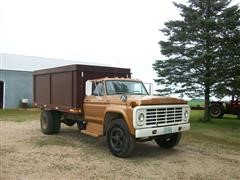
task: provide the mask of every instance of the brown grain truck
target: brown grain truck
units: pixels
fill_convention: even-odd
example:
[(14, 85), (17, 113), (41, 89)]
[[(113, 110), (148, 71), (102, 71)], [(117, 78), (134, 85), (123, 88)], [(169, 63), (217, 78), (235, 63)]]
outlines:
[(36, 71), (34, 73), (34, 102), (36, 106), (40, 107), (42, 111), (40, 120), (41, 124), (41, 129), (44, 134), (51, 134), (58, 133), (60, 129), (61, 123), (72, 126), (76, 123), (82, 133), (95, 137), (106, 136), (108, 146), (112, 154), (119, 157), (127, 157), (133, 152), (136, 142), (155, 140), (158, 145), (163, 148), (171, 148), (178, 144), (181, 137), (181, 132), (190, 129), (189, 118), (190, 108), (184, 100), (167, 97), (151, 96), (147, 91), (143, 84), (140, 80), (130, 79), (131, 75), (130, 69), (110, 67), (82, 65), (71, 65), (60, 67)]

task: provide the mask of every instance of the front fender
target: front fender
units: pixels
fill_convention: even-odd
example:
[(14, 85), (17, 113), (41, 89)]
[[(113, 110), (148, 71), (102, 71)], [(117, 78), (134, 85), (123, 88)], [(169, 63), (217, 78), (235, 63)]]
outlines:
[[(104, 126), (104, 128), (106, 124), (105, 123), (107, 123), (106, 117), (107, 113), (116, 113), (121, 114), (122, 117), (128, 128), (130, 133), (133, 135), (135, 135), (135, 130), (133, 126), (133, 119), (132, 121), (133, 113), (132, 115), (133, 111), (132, 108), (128, 106), (124, 105), (112, 105), (107, 107), (104, 113)], [(112, 118), (111, 120), (113, 120)]]

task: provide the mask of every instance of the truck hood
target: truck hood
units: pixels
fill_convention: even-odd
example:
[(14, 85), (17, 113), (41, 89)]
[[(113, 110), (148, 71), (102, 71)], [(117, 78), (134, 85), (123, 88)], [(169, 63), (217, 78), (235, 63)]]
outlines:
[(127, 101), (125, 103), (120, 100), (121, 98), (121, 96), (117, 96), (113, 98), (112, 96), (110, 97), (109, 98), (111, 103), (119, 104), (126, 103), (132, 106), (150, 105), (165, 105), (182, 104), (187, 104), (186, 101), (185, 101), (181, 99), (169, 97), (159, 96), (150, 96), (132, 95), (128, 95), (127, 97)]
[(136, 106), (147, 105), (160, 105), (177, 104), (186, 104), (186, 101), (185, 101), (181, 99), (169, 97), (159, 96), (128, 96), (128, 98), (127, 102), (130, 104), (135, 104)]

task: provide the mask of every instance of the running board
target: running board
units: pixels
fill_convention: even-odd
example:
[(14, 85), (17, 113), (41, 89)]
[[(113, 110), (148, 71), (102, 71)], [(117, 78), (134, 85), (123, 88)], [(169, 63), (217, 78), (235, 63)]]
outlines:
[(91, 136), (97, 138), (101, 136), (101, 135), (96, 134), (91, 132), (89, 132), (85, 130), (81, 130), (81, 134), (82, 132), (83, 134)]
[(102, 136), (103, 134), (103, 128), (102, 124), (95, 123), (89, 122), (88, 122), (86, 126), (86, 130), (81, 130), (81, 133), (94, 137), (97, 137), (95, 138)]

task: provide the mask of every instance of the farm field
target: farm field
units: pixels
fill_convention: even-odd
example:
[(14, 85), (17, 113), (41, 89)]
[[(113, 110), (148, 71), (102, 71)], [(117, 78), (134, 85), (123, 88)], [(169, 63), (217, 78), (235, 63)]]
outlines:
[(191, 111), (191, 130), (184, 133), (180, 144), (173, 149), (169, 150), (160, 148), (153, 142), (138, 143), (134, 153), (130, 158), (124, 159), (120, 159), (112, 156), (108, 149), (104, 137), (97, 139), (79, 133), (79, 131), (76, 126), (70, 127), (63, 125), (59, 134), (47, 136), (41, 133), (39, 120), (40, 112), (36, 109), (31, 110), (14, 110), (0, 111), (0, 138), (1, 142), (0, 175), (0, 179), (194, 179), (198, 180), (213, 179), (240, 179), (240, 121), (234, 116), (230, 115), (226, 116), (222, 119), (213, 119), (208, 123), (203, 123), (199, 122), (203, 112), (201, 111)]

